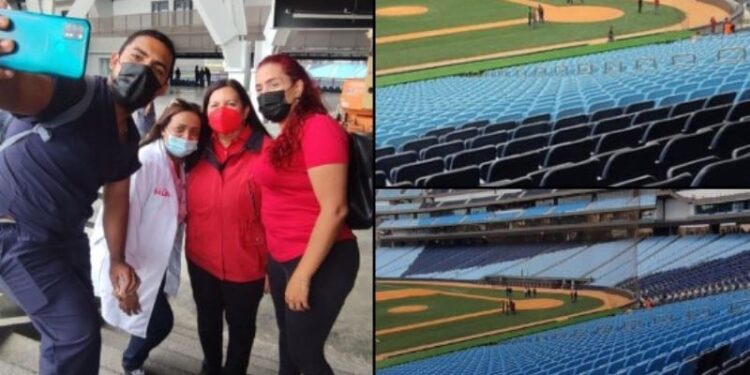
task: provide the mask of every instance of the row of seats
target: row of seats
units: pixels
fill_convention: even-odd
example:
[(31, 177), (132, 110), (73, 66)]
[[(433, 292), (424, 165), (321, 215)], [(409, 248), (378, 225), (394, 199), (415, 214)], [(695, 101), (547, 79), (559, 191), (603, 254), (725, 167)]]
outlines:
[[(378, 148), (385, 146), (398, 146), (423, 135), (428, 131), (450, 125), (485, 120), (495, 123), (511, 120), (516, 121), (546, 114), (553, 120), (598, 111), (605, 108), (622, 107), (649, 100), (662, 106), (727, 92), (744, 92), (750, 89), (750, 62), (746, 58), (750, 41), (750, 33), (746, 32), (729, 37), (709, 36), (695, 40), (639, 47), (486, 72), (480, 76), (464, 77), (448, 77), (381, 88), (376, 99), (378, 122), (376, 142)], [(627, 68), (613, 72), (597, 69), (576, 73), (581, 66), (602, 66), (617, 61)], [(647, 69), (639, 68), (637, 62), (652, 58), (655, 64)], [(694, 57), (690, 63), (677, 61), (677, 57), (686, 55)], [(562, 66), (567, 74), (549, 74), (550, 70), (558, 72)]]
[[(472, 139), (451, 141), (430, 146), (425, 142), (437, 141), (434, 135), (416, 141), (416, 150), (407, 145), (406, 151), (389, 154), (390, 150), (381, 150), (376, 160), (376, 175), (378, 186), (394, 184), (433, 186), (453, 182), (467, 186), (477, 186), (482, 182), (502, 186), (562, 186), (587, 184), (591, 185), (644, 184), (661, 182), (661, 186), (687, 186), (694, 182), (700, 186), (710, 183), (705, 176), (698, 177), (703, 167), (719, 163), (714, 174), (727, 164), (732, 168), (736, 163), (720, 163), (736, 159), (749, 152), (750, 128), (750, 101), (706, 107), (715, 97), (649, 110), (649, 103), (639, 112), (602, 119), (595, 123), (577, 124), (550, 132), (526, 136), (497, 144), (464, 149), (483, 137), (497, 137), (497, 141), (509, 135), (505, 130)], [(632, 158), (644, 157), (636, 170), (623, 168), (623, 164), (632, 166)], [(570, 178), (569, 173), (587, 174), (585, 181)], [(733, 99), (735, 94), (728, 94), (714, 104)], [(548, 125), (542, 124), (520, 125), (517, 130), (527, 126)], [(635, 181), (628, 180), (641, 177)]]

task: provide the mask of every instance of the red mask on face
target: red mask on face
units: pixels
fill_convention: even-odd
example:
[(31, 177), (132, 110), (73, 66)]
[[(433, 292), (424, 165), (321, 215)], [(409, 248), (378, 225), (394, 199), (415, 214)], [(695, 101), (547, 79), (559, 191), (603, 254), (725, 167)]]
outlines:
[(240, 129), (244, 122), (244, 120), (240, 112), (234, 109), (227, 107), (222, 107), (213, 111), (209, 116), (209, 125), (216, 133), (223, 134), (227, 134), (232, 133)]

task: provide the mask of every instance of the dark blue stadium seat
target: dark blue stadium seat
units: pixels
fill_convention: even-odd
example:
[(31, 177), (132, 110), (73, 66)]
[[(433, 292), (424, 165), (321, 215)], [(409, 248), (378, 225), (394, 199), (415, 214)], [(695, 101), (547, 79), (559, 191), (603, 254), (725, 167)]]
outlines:
[(746, 155), (750, 153), (750, 145), (746, 145), (746, 146), (739, 147), (733, 150), (732, 154), (732, 158), (737, 158)]
[(708, 99), (707, 103), (705, 104), (705, 108), (709, 108), (733, 103), (736, 97), (736, 92), (730, 92), (728, 93), (723, 93), (715, 95)]
[(651, 122), (664, 119), (668, 117), (672, 107), (662, 107), (664, 108), (659, 108), (647, 110), (638, 113), (635, 117), (632, 124), (635, 125)]
[(464, 124), (459, 126), (459, 129), (474, 128), (480, 129), (484, 127), (490, 123), (490, 121), (488, 120), (478, 120), (480, 121), (475, 121), (467, 123)]
[(693, 187), (725, 187), (750, 186), (750, 173), (738, 173), (738, 171), (745, 171), (750, 170), (750, 154), (739, 158), (721, 161), (705, 166), (694, 179), (691, 185)]
[(384, 172), (388, 176), (389, 176), (393, 168), (401, 165), (411, 163), (417, 161), (417, 156), (416, 152), (410, 151), (407, 152), (384, 156), (376, 159), (376, 169)]
[(696, 131), (699, 129), (723, 123), (732, 107), (731, 105), (720, 106), (701, 110), (693, 113), (683, 129), (683, 133), (691, 133)]
[(507, 121), (505, 122), (498, 123), (492, 124), (490, 124), (484, 127), (484, 132), (485, 134), (494, 133), (503, 130), (507, 130), (509, 131), (515, 129), (518, 125), (518, 123), (514, 121)]
[(450, 154), (458, 152), (464, 150), (464, 143), (460, 140), (456, 140), (451, 142), (434, 145), (421, 150), (419, 155), (420, 159), (424, 160), (429, 159), (435, 157), (440, 157), (442, 158)]
[(681, 133), (690, 115), (686, 114), (676, 117), (674, 117), (649, 124), (641, 139), (641, 143), (645, 143), (649, 141), (675, 135)]
[(540, 187), (569, 187), (592, 186), (598, 185), (597, 176), (600, 169), (600, 161), (596, 158), (590, 158), (586, 160), (578, 163), (568, 163), (557, 166), (550, 169), (541, 180)]
[(385, 187), (387, 183), (387, 179), (386, 174), (382, 171), (378, 170), (375, 174), (375, 183), (376, 187)]
[(475, 128), (468, 128), (464, 129), (456, 130), (452, 132), (444, 134), (440, 138), (440, 142), (445, 143), (456, 140), (465, 140), (476, 136), (479, 134), (479, 130)]
[(447, 169), (456, 169), (468, 166), (478, 166), (485, 162), (494, 160), (496, 156), (496, 150), (495, 146), (485, 146), (480, 148), (465, 150), (448, 156), (446, 165)]
[(550, 147), (541, 165), (544, 168), (555, 166), (568, 162), (578, 162), (589, 158), (593, 149), (595, 137), (587, 137), (587, 138), (556, 145)]
[(414, 151), (418, 153), (423, 149), (428, 147), (434, 145), (438, 144), (438, 138), (434, 136), (428, 136), (424, 137), (405, 142), (401, 147), (401, 150), (405, 152), (408, 151)]
[(587, 123), (589, 120), (589, 115), (577, 115), (569, 117), (563, 118), (556, 121), (552, 128), (554, 130), (558, 130), (575, 126)]
[(601, 178), (601, 183), (607, 185), (628, 180), (643, 175), (644, 171), (648, 171), (652, 169), (661, 149), (660, 145), (655, 143), (650, 143), (640, 147), (619, 151), (613, 154), (602, 169)]
[(444, 171), (444, 162), (442, 158), (436, 157), (434, 158), (420, 161), (395, 167), (391, 172), (391, 182), (398, 183), (406, 181), (413, 183), (419, 178)]
[(645, 102), (641, 102), (628, 105), (625, 110), (625, 113), (628, 114), (640, 112), (645, 110), (653, 108), (655, 106), (655, 102), (653, 101), (643, 101)]
[(489, 145), (495, 146), (501, 143), (506, 142), (509, 138), (509, 131), (497, 131), (497, 132), (486, 134), (480, 135), (472, 139), (465, 141), (468, 142), (467, 148), (477, 148)]
[(504, 149), (503, 153), (503, 157), (514, 155), (522, 153), (533, 150), (537, 150), (542, 148), (546, 146), (548, 141), (548, 135), (537, 135), (515, 139), (506, 143)]
[(624, 114), (624, 108), (619, 107), (615, 108), (611, 108), (598, 111), (593, 114), (590, 121), (594, 122), (605, 119), (616, 117)]
[(586, 137), (590, 134), (591, 128), (587, 123), (582, 125), (578, 125), (558, 130), (552, 132), (550, 136), (549, 145), (553, 145), (567, 142), (580, 139)]
[(666, 178), (670, 179), (676, 176), (688, 173), (694, 176), (705, 166), (712, 163), (719, 161), (720, 159), (716, 156), (708, 156), (691, 160), (683, 163), (671, 166), (667, 169)]
[(386, 147), (377, 148), (375, 152), (375, 158), (377, 159), (383, 156), (386, 156), (395, 154), (395, 147), (391, 146), (384, 146)]
[(685, 114), (697, 111), (703, 108), (707, 99), (698, 99), (690, 101), (681, 103), (674, 106), (670, 114), (670, 117), (676, 117)]
[(732, 152), (737, 148), (747, 145), (750, 145), (750, 121), (746, 121), (742, 122), (729, 123), (724, 125), (718, 130), (709, 146), (709, 151), (713, 154), (723, 158), (731, 157)]
[(531, 124), (539, 122), (548, 122), (552, 119), (550, 114), (540, 114), (542, 115), (537, 115), (529, 117), (525, 119), (521, 122), (522, 126), (524, 124)]
[(638, 146), (645, 128), (645, 124), (644, 126), (632, 126), (624, 129), (611, 132), (602, 135), (599, 139), (593, 151), (596, 154), (602, 153), (615, 150), (626, 147), (634, 147)]
[(538, 122), (540, 123), (526, 124), (518, 127), (513, 131), (511, 139), (516, 139), (536, 135), (546, 133), (550, 131), (550, 127), (549, 123), (545, 122)]
[(593, 126), (591, 131), (591, 135), (594, 135), (606, 133), (613, 131), (624, 129), (630, 126), (633, 119), (633, 115), (626, 115), (599, 121)]
[(476, 187), (480, 185), (480, 170), (478, 166), (469, 166), (465, 167), (426, 176), (417, 179), (416, 186), (433, 187)]
[(716, 132), (711, 129), (705, 129), (694, 134), (685, 134), (674, 137), (667, 141), (663, 148), (656, 164), (657, 170), (665, 172), (671, 167), (693, 160), (699, 159), (709, 155), (708, 148)]
[(737, 121), (746, 116), (750, 116), (750, 100), (745, 101), (735, 104), (732, 110), (727, 117), (726, 121)]
[(485, 182), (491, 182), (508, 179), (514, 179), (525, 175), (530, 172), (536, 170), (541, 161), (540, 158), (540, 152), (537, 150), (529, 152), (515, 155), (502, 158), (493, 162), (489, 168)]
[(674, 177), (659, 181), (645, 184), (644, 187), (649, 187), (672, 188), (689, 188), (694, 176), (688, 172), (684, 172), (684, 173), (677, 175)]

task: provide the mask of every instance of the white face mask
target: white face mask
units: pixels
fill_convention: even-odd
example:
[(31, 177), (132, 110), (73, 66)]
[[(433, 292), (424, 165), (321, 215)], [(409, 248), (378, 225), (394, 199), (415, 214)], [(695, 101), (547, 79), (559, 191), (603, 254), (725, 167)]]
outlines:
[(167, 133), (165, 140), (165, 146), (168, 152), (172, 155), (179, 158), (183, 158), (191, 154), (197, 150), (198, 141), (190, 141)]

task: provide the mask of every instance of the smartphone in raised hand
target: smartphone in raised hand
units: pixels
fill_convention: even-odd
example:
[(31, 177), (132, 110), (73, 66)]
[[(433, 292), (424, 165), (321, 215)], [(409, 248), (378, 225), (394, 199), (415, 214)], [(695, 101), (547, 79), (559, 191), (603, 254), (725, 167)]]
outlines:
[(29, 73), (51, 75), (77, 79), (82, 77), (85, 72), (91, 29), (87, 20), (26, 12), (0, 9), (0, 14), (10, 20), (10, 27), (6, 30), (0, 30), (0, 39), (13, 39), (17, 48), (10, 54), (0, 56), (0, 68)]

